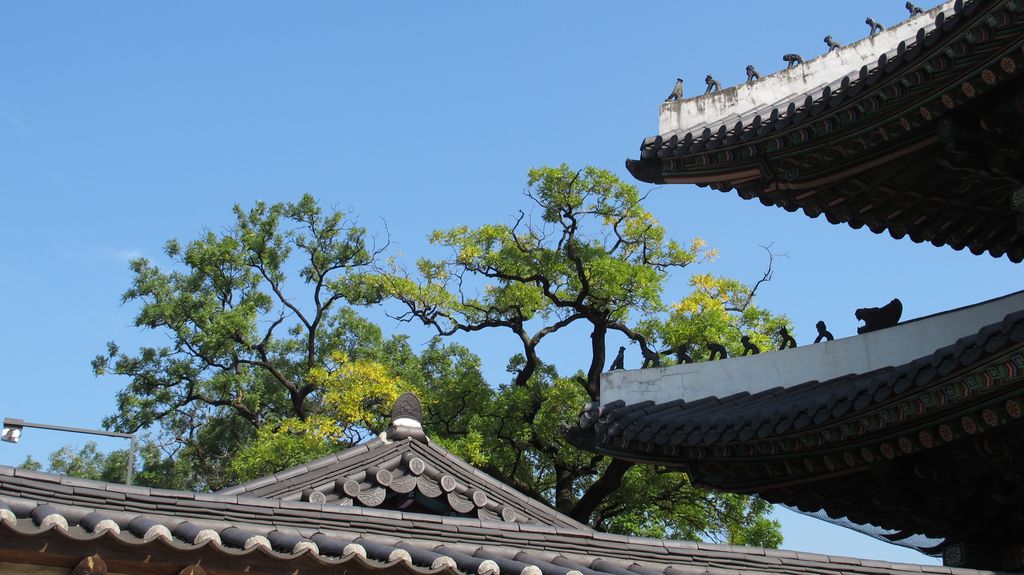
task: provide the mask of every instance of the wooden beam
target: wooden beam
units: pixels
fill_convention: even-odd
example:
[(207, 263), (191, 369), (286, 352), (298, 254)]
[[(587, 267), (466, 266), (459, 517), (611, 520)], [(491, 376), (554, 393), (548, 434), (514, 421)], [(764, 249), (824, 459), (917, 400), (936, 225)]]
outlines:
[(72, 571), (70, 575), (107, 575), (108, 571), (106, 564), (98, 554), (93, 554), (82, 559)]

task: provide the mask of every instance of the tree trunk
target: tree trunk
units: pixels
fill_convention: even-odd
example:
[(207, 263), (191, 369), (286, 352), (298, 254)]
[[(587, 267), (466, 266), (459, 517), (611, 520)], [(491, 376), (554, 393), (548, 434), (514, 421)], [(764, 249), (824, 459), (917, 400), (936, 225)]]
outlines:
[(524, 352), (525, 362), (522, 368), (517, 373), (513, 385), (516, 387), (524, 387), (535, 372), (539, 364), (539, 359), (536, 352), (536, 345), (531, 345), (528, 343), (524, 343)]
[(563, 465), (554, 465), (555, 477), (555, 508), (564, 513), (569, 512), (572, 506), (573, 492), (572, 486), (573, 476), (570, 470)]
[(582, 523), (587, 524), (598, 505), (621, 486), (624, 475), (635, 463), (613, 459), (604, 473), (584, 494), (568, 514), (572, 518)]
[(587, 378), (587, 391), (592, 401), (598, 401), (600, 394), (600, 376), (604, 369), (605, 359), (605, 343), (607, 331), (606, 325), (602, 322), (592, 322), (594, 326), (591, 336), (592, 342), (592, 359)]

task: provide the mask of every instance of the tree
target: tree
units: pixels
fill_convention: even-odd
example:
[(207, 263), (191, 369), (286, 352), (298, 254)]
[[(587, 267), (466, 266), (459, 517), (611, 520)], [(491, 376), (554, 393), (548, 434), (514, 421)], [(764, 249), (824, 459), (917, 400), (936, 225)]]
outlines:
[[(96, 442), (88, 441), (77, 452), (72, 445), (66, 445), (50, 454), (47, 472), (88, 479), (119, 483), (125, 482), (128, 458), (128, 450), (116, 450), (106, 454), (99, 451)], [(143, 441), (137, 453), (133, 480), (136, 485), (165, 488), (182, 488), (188, 479), (182, 475), (186, 470), (170, 458), (164, 457), (158, 445), (151, 441)], [(41, 470), (42, 464), (29, 456), (19, 467), (24, 469)]]
[[(164, 334), (171, 342), (162, 347), (143, 347), (134, 355), (123, 353), (114, 342), (92, 364), (97, 375), (109, 372), (128, 377), (128, 384), (117, 394), (118, 412), (104, 421), (106, 426), (130, 433), (158, 424), (163, 440), (180, 459), (192, 463), (197, 487), (218, 488), (236, 479), (227, 465), (233, 455), (257, 438), (263, 427), (314, 425), (316, 411), (332, 398), (324, 393), (326, 383), (353, 369), (372, 369), (372, 360), (360, 356), (361, 319), (341, 304), (361, 301), (365, 297), (350, 280), (351, 272), (369, 267), (384, 247), (376, 247), (344, 211), (324, 211), (311, 196), (303, 196), (298, 202), (269, 205), (259, 201), (248, 212), (235, 205), (233, 226), (221, 233), (210, 232), (184, 246), (172, 239), (164, 249), (174, 268), (168, 272), (143, 257), (131, 261), (134, 280), (122, 301), (139, 305), (135, 326)], [(286, 288), (301, 282), (306, 287), (303, 297), (286, 294)], [(349, 393), (342, 400), (360, 404), (365, 397)], [(352, 429), (367, 422), (354, 420), (341, 423)]]
[[(788, 322), (753, 305), (756, 288), (771, 277), (771, 265), (763, 278), (752, 288), (735, 281), (698, 274), (690, 280), (694, 291), (669, 311), (660, 298), (668, 272), (714, 258), (715, 253), (697, 238), (685, 246), (666, 238), (665, 230), (642, 206), (639, 192), (609, 172), (591, 167), (576, 171), (564, 166), (531, 170), (526, 195), (534, 211), (520, 212), (511, 225), (462, 226), (432, 233), (431, 242), (448, 250), (447, 258), (419, 260), (415, 275), (395, 264), (388, 273), (366, 279), (376, 289), (401, 302), (403, 309), (395, 318), (424, 323), (442, 336), (494, 328), (511, 330), (522, 347), (508, 366), (515, 376), (510, 386), (501, 386), (487, 404), (469, 410), (475, 417), (462, 417), (462, 426), (445, 426), (450, 441), (461, 440), (486, 458), (477, 462), (494, 475), (581, 521), (602, 529), (676, 536), (703, 535), (722, 540), (749, 541), (770, 546), (779, 542), (777, 526), (765, 521), (766, 504), (750, 497), (715, 495), (690, 486), (684, 475), (581, 452), (566, 443), (560, 430), (571, 424), (576, 407), (598, 398), (609, 332), (618, 332), (637, 344), (645, 360), (658, 364), (662, 354), (655, 342), (674, 347), (718, 341), (737, 347), (742, 332), (763, 344), (771, 337), (769, 331)], [(590, 354), (584, 372), (568, 379), (542, 362), (537, 349), (544, 338), (581, 321), (590, 327)]]
[(38, 471), (42, 469), (42, 464), (38, 461), (34, 459), (30, 454), (26, 458), (18, 467), (22, 469), (30, 470), (34, 471)]
[[(383, 428), (392, 399), (401, 391), (414, 390), (423, 398), (426, 426), (431, 437), (474, 464), (528, 494), (601, 529), (772, 544), (778, 533), (758, 499), (710, 494), (688, 485), (683, 474), (643, 467), (579, 451), (564, 441), (563, 429), (587, 401), (596, 396), (609, 332), (625, 334), (648, 356), (658, 357), (657, 343), (671, 345), (687, 315), (669, 311), (660, 298), (668, 272), (714, 256), (700, 239), (683, 246), (665, 238), (665, 231), (641, 205), (638, 191), (603, 170), (572, 171), (564, 167), (531, 171), (528, 195), (537, 213), (520, 213), (513, 224), (435, 232), (431, 240), (451, 252), (450, 258), (420, 261), (415, 277), (396, 264), (384, 271), (374, 265), (381, 250), (369, 245), (364, 231), (341, 212), (324, 210), (308, 196), (293, 204), (257, 204), (247, 211), (236, 205), (234, 225), (188, 243), (168, 242), (166, 252), (172, 263), (166, 270), (142, 258), (131, 263), (135, 278), (123, 301), (140, 305), (136, 325), (169, 338), (169, 345), (124, 353), (114, 344), (94, 362), (95, 371), (129, 378), (108, 425), (125, 432), (156, 426), (160, 444), (171, 453), (176, 478), (192, 488), (215, 488), (261, 475), (352, 445)], [(463, 346), (435, 339), (417, 354), (403, 335), (388, 337), (349, 306), (378, 303), (388, 297), (401, 303), (400, 318), (427, 323), (441, 336), (496, 327), (509, 330), (520, 342), (508, 361), (513, 383), (491, 387), (480, 373), (479, 359)], [(542, 339), (572, 324), (588, 325), (592, 336), (578, 374), (560, 374), (538, 354)]]
[(296, 416), (283, 419), (275, 426), (263, 426), (258, 430), (256, 439), (240, 451), (231, 461), (231, 468), (239, 480), (249, 480), (326, 455), (365, 440), (370, 430), (382, 430), (388, 423), (385, 415), (406, 386), (388, 367), (377, 361), (362, 359), (351, 360), (344, 352), (337, 351), (325, 361), (325, 366), (311, 368), (308, 378), (309, 383), (317, 387), (320, 400), (317, 412), (304, 418)]
[[(472, 230), (465, 226), (433, 232), (431, 242), (449, 249), (451, 256), (443, 260), (420, 260), (417, 266), (421, 277), (419, 282), (404, 273), (387, 274), (376, 287), (405, 304), (409, 311), (398, 318), (407, 321), (414, 318), (437, 329), (441, 335), (499, 327), (512, 330), (521, 341), (525, 362), (517, 374), (516, 385), (523, 385), (540, 365), (536, 349), (543, 338), (579, 320), (592, 324), (590, 358), (585, 387), (592, 400), (599, 396), (599, 377), (604, 368), (607, 331), (619, 330), (638, 343), (645, 358), (653, 353), (647, 338), (625, 326), (631, 311), (650, 314), (662, 311), (661, 290), (669, 270), (714, 257), (703, 241), (695, 238), (687, 248), (665, 238), (665, 231), (641, 205), (639, 191), (607, 171), (589, 167), (576, 172), (565, 166), (530, 170), (526, 195), (541, 214), (536, 218), (521, 211), (513, 225), (486, 225)], [(481, 294), (469, 294), (465, 288), (474, 278), (489, 282)], [(533, 332), (528, 327), (538, 319), (545, 324)]]
[(769, 246), (763, 246), (768, 256), (768, 266), (762, 277), (751, 287), (734, 279), (706, 274), (695, 274), (688, 280), (692, 291), (678, 302), (672, 305), (666, 318), (649, 317), (640, 322), (637, 330), (654, 339), (671, 343), (672, 351), (682, 347), (693, 359), (707, 354), (707, 343), (720, 343), (725, 345), (731, 355), (741, 355), (744, 350), (739, 338), (746, 334), (751, 342), (763, 350), (778, 349), (781, 344), (780, 328), (793, 328), (785, 316), (772, 314), (763, 308), (753, 305), (754, 297), (758, 288), (771, 279), (775, 255)]

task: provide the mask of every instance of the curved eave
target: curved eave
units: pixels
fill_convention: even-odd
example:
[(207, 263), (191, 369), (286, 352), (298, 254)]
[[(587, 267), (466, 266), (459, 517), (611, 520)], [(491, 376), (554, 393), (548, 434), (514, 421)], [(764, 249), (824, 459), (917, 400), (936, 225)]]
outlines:
[(693, 401), (645, 402), (629, 405), (621, 401), (587, 408), (567, 439), (583, 449), (630, 461), (650, 463), (683, 469), (694, 484), (727, 491), (758, 494), (766, 500), (813, 512), (824, 510), (830, 517), (943, 540), (945, 545), (967, 542), (998, 545), (1019, 545), (1024, 528), (1024, 495), (1016, 478), (1024, 475), (1024, 461), (1018, 456), (1024, 441), (1024, 312), (1018, 312), (933, 354), (900, 366), (795, 386)]
[(1006, 318), (1024, 310), (1024, 290), (971, 305), (903, 322), (888, 328), (817, 343), (806, 342), (794, 348), (710, 361), (641, 369), (615, 370), (601, 374), (600, 399), (605, 404), (621, 401), (625, 404), (637, 405), (644, 401), (656, 405), (680, 400), (688, 405), (701, 400), (740, 394), (756, 395), (770, 389), (787, 389), (812, 381), (827, 381), (855, 374), (863, 374), (907, 364), (932, 356), (959, 341), (970, 341), (979, 331), (1002, 322)]
[(258, 544), (245, 549), (232, 548), (213, 541), (207, 541), (197, 545), (162, 537), (144, 539), (108, 530), (96, 534), (53, 526), (44, 528), (0, 522), (0, 559), (5, 563), (41, 565), (72, 569), (85, 556), (99, 555), (112, 573), (136, 573), (143, 564), (147, 573), (185, 574), (187, 566), (196, 564), (214, 573), (321, 573), (342, 571), (356, 575), (375, 575), (383, 573), (398, 575), (460, 575), (460, 571), (453, 567), (420, 567), (405, 561), (375, 561), (355, 553), (339, 557), (322, 556), (310, 550), (294, 553), (282, 553)]
[[(731, 490), (758, 491), (781, 482), (789, 484), (832, 474), (843, 474), (870, 463), (859, 450), (867, 448), (880, 459), (912, 454), (941, 444), (939, 427), (955, 422), (950, 438), (966, 434), (961, 421), (963, 417), (978, 418), (979, 430), (1024, 422), (1012, 402), (1024, 402), (1024, 386), (1019, 385), (1024, 371), (1024, 311), (1018, 311), (970, 336), (906, 364), (791, 386), (693, 400), (647, 401), (629, 404), (621, 400), (587, 408), (581, 417), (581, 425), (570, 434), (571, 441), (586, 449), (631, 460), (689, 468), (698, 480)], [(707, 462), (728, 463), (820, 457), (829, 455), (830, 466), (789, 472), (776, 476), (715, 477), (698, 469)], [(919, 432), (927, 430), (934, 442), (922, 441)], [(864, 426), (864, 422), (876, 417), (880, 424)], [(894, 408), (900, 417), (890, 417)], [(886, 455), (896, 444), (902, 446)]]
[(972, 126), (1000, 124), (998, 130), (1017, 129), (1014, 123), (985, 117), (1002, 106), (1021, 115), (1024, 98), (1024, 16), (1018, 3), (989, 0), (971, 0), (954, 6), (953, 13), (937, 15), (934, 27), (921, 28), (914, 38), (900, 44), (893, 53), (880, 55), (876, 64), (852, 71), (815, 92), (801, 95), (772, 108), (685, 133), (662, 134), (644, 140), (639, 160), (627, 160), (627, 169), (639, 180), (652, 183), (689, 183), (724, 191), (736, 190), (740, 196), (791, 211), (802, 210), (810, 217), (825, 215), (828, 221), (925, 242), (1023, 261), (1024, 241), (1010, 199), (1022, 172), (1012, 160), (1005, 178), (993, 178), (986, 167), (947, 167), (944, 155), (968, 123), (978, 132), (970, 137), (994, 145), (1001, 138)]
[[(843, 71), (833, 81), (810, 92), (798, 94), (765, 109), (746, 111), (712, 123), (689, 130), (669, 132), (646, 138), (641, 145), (640, 160), (669, 159), (695, 155), (709, 151), (724, 150), (743, 144), (747, 145), (771, 139), (840, 109), (852, 107), (869, 100), (908, 72), (932, 64), (936, 74), (950, 68), (950, 62), (938, 63), (932, 59), (969, 33), (978, 34), (988, 42), (991, 31), (1017, 26), (1017, 15), (1023, 7), (1000, 0), (959, 0), (954, 4), (952, 15), (941, 12), (937, 15), (935, 25), (924, 26), (890, 53), (879, 54), (877, 61), (860, 69)], [(987, 16), (1001, 11), (1009, 14), (990, 22)], [(966, 55), (954, 52), (948, 60)], [(984, 43), (975, 40), (973, 35), (970, 44), (977, 45)]]
[[(506, 525), (434, 520), (413, 516), (380, 535), (369, 535), (354, 526), (342, 533), (324, 532), (315, 521), (301, 529), (228, 521), (191, 523), (193, 528), (183, 531), (173, 526), (184, 518), (157, 517), (174, 535), (141, 535), (130, 527), (147, 514), (111, 514), (122, 529), (83, 527), (83, 516), (92, 510), (83, 506), (55, 506), (19, 498), (11, 504), (18, 512), (16, 518), (0, 496), (0, 563), (43, 565), (71, 568), (85, 556), (100, 555), (112, 572), (178, 575), (188, 565), (201, 565), (216, 573), (332, 573), (422, 575), (570, 575), (575, 572), (593, 575), (678, 575), (683, 574), (728, 575), (737, 573), (799, 575), (907, 575), (921, 572), (918, 566), (749, 547), (632, 537), (598, 532), (590, 529), (568, 529), (537, 526), (514, 528)], [(433, 528), (426, 537), (413, 535), (411, 527), (421, 522)], [(194, 533), (198, 527), (208, 534), (200, 540)], [(935, 573), (952, 574), (948, 568)], [(219, 530), (222, 536), (208, 535)]]

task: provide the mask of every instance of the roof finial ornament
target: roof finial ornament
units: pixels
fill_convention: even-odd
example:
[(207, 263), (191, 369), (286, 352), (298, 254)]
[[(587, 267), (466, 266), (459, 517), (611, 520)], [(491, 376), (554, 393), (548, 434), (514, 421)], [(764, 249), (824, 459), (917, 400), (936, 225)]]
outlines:
[(644, 359), (641, 368), (644, 369), (661, 367), (660, 358), (660, 354), (652, 350), (647, 349), (645, 346), (641, 346), (641, 353)]
[(720, 343), (714, 342), (710, 342), (706, 344), (706, 348), (710, 351), (709, 361), (716, 360), (716, 354), (719, 359), (724, 359), (728, 357), (728, 353), (726, 347)]
[(783, 60), (787, 63), (787, 69), (790, 69), (794, 67), (803, 63), (802, 57), (798, 54), (792, 53), (788, 53), (783, 56)]
[(407, 392), (397, 398), (391, 413), (392, 419), (391, 423), (385, 432), (381, 434), (381, 439), (385, 441), (399, 440), (410, 437), (424, 442), (428, 441), (422, 427), (422, 405), (415, 393)]
[(609, 367), (608, 371), (620, 370), (624, 370), (624, 355), (625, 347), (620, 345), (618, 352), (616, 356)]
[(679, 345), (674, 348), (669, 348), (661, 353), (665, 355), (674, 354), (678, 365), (685, 364), (694, 363), (694, 361), (688, 352), (689, 344), (685, 343)]
[(750, 84), (757, 80), (761, 80), (761, 75), (757, 72), (753, 65), (746, 65), (747, 82), (745, 83)]
[(779, 350), (783, 350), (789, 348), (793, 348), (797, 347), (796, 341), (789, 333), (785, 326), (782, 326), (779, 328), (780, 344)]
[(708, 94), (715, 91), (719, 91), (721, 88), (720, 83), (712, 77), (712, 75), (708, 74), (705, 79), (705, 82), (707, 86), (705, 94)]
[(760, 348), (756, 345), (750, 341), (749, 335), (742, 335), (740, 340), (743, 347), (743, 351), (742, 356), (745, 356), (749, 354), (756, 355), (760, 353)]
[(681, 78), (677, 78), (676, 83), (672, 91), (669, 96), (665, 100), (665, 102), (673, 101), (682, 99), (683, 81)]
[(905, 7), (909, 12), (911, 17), (918, 15), (923, 13), (923, 10), (919, 7), (908, 1), (905, 5)]
[(864, 321), (864, 325), (857, 329), (858, 334), (862, 334), (894, 326), (898, 323), (901, 317), (903, 309), (902, 302), (897, 298), (895, 298), (882, 307), (868, 308), (860, 308), (855, 311), (855, 315), (856, 319)]
[(832, 341), (834, 340), (834, 337), (828, 329), (824, 321), (819, 320), (816, 324), (816, 329), (818, 334), (814, 342), (815, 344), (820, 342), (821, 340)]
[(874, 36), (881, 32), (885, 29), (883, 25), (873, 20), (873, 19), (869, 17), (865, 19), (865, 23), (871, 27), (870, 36)]
[(824, 41), (829, 48), (828, 52), (830, 53), (835, 50), (837, 50), (842, 46), (838, 42), (834, 41), (831, 35), (827, 35), (824, 39)]

